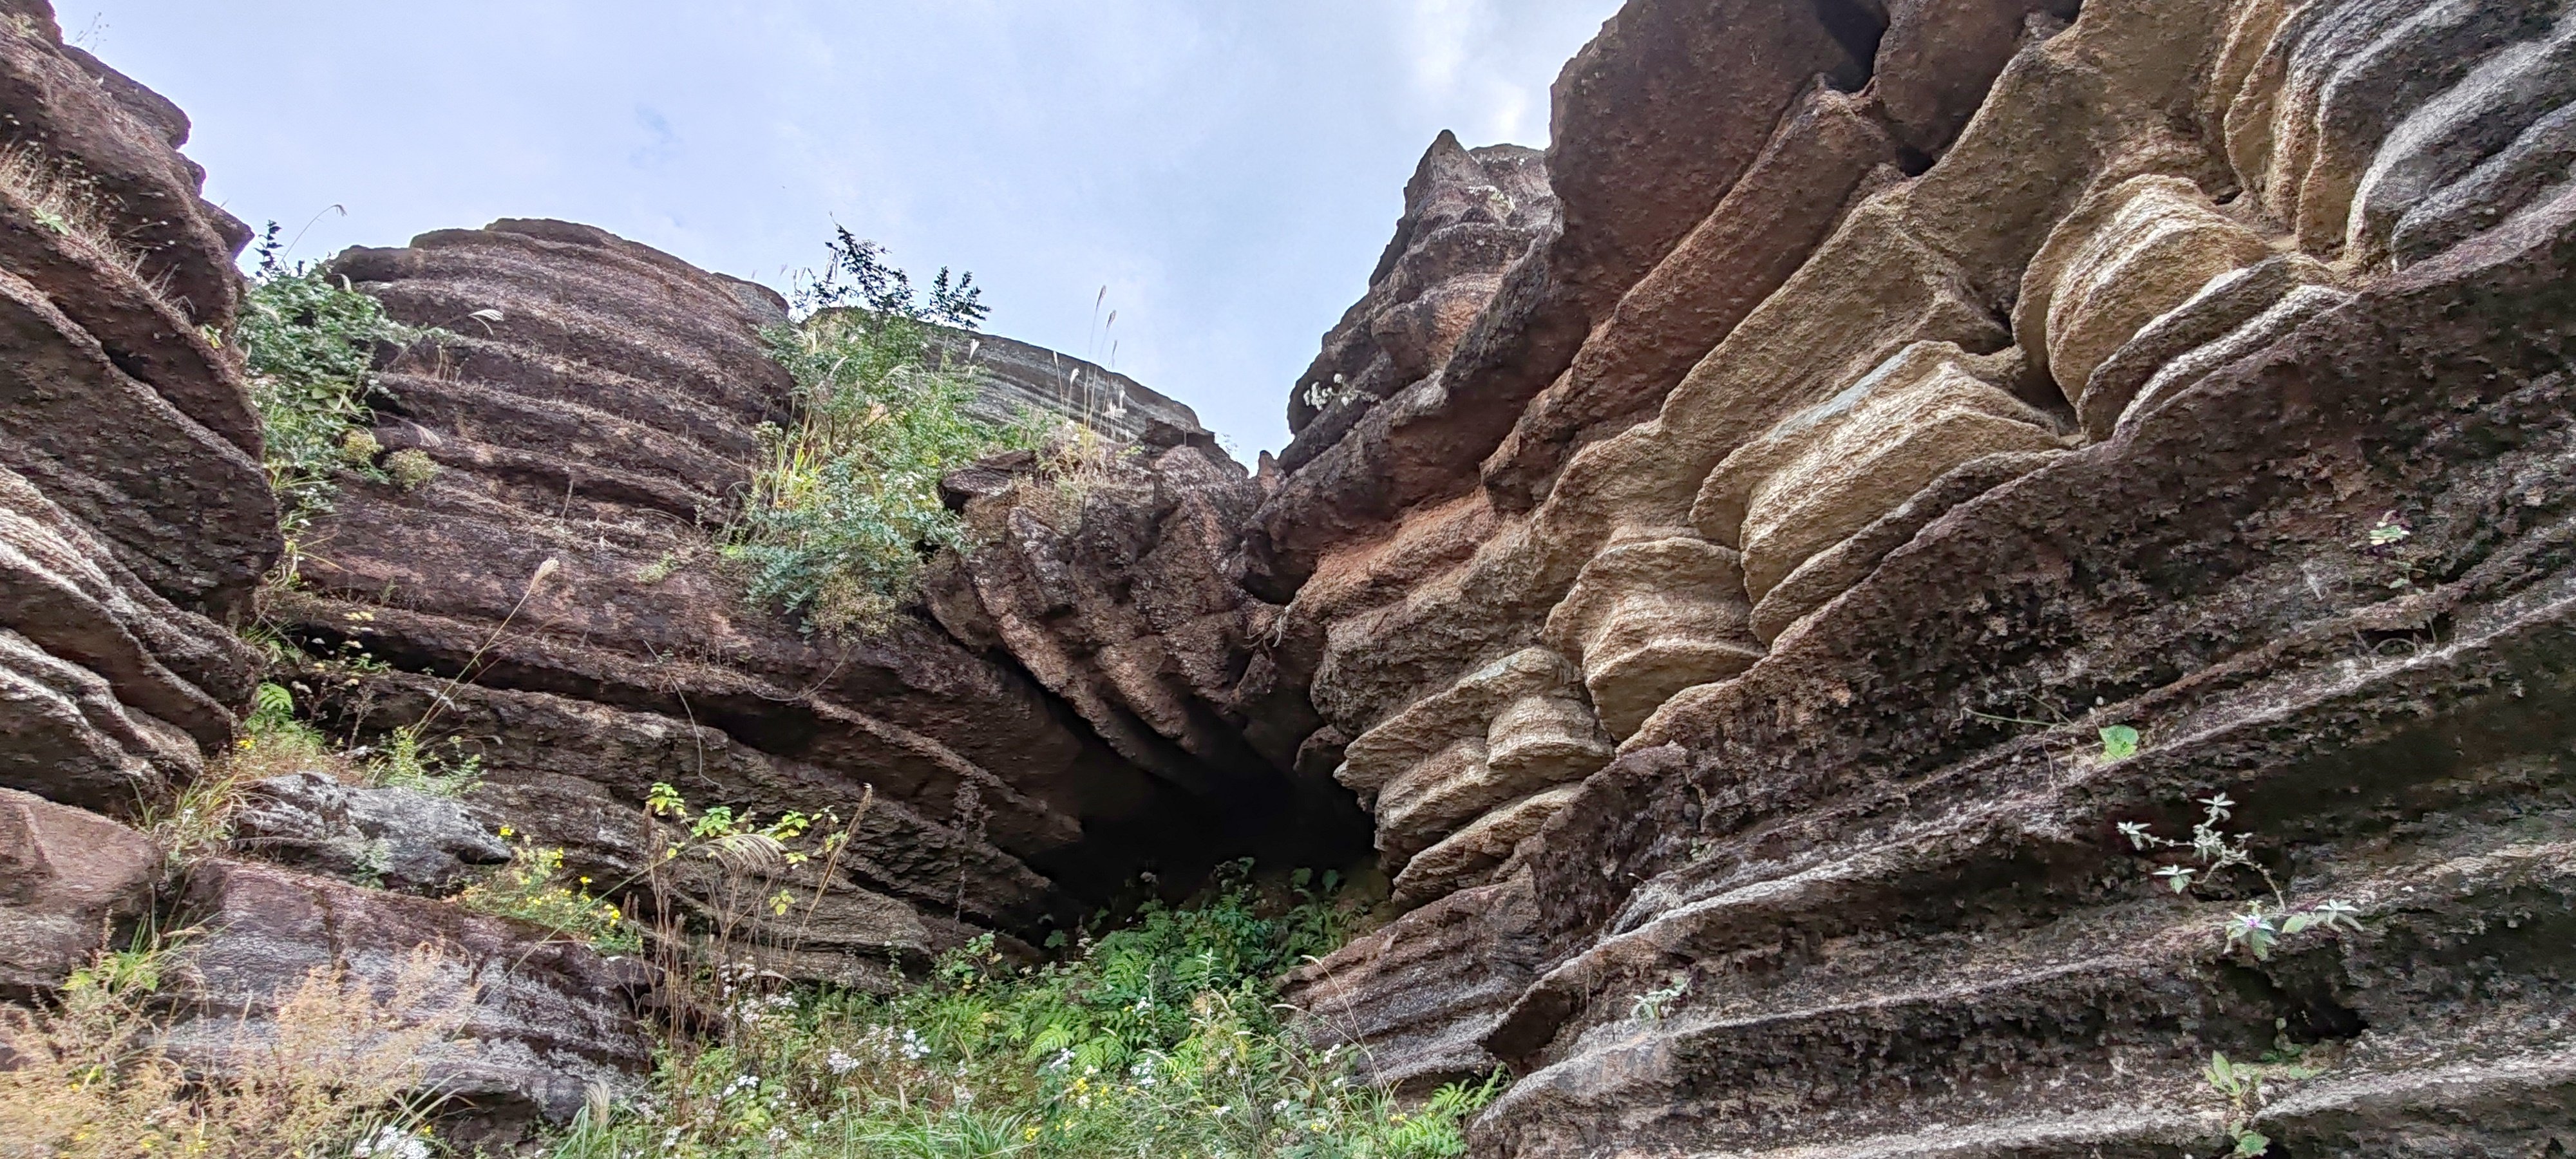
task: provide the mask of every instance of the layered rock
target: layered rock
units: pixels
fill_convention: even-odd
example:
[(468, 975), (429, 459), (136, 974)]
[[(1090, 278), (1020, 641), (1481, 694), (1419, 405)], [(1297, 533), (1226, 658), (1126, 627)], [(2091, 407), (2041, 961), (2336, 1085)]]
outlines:
[[(1303, 671), (1410, 913), (1296, 979), (1318, 1033), (1360, 1041), (1380, 1076), (1418, 1082), (1508, 1063), (1525, 1076), (1476, 1127), (1479, 1154), (2177, 1154), (2223, 1146), (2198, 1064), (2308, 1043), (2333, 1065), (2256, 1120), (2295, 1153), (2535, 1154), (2571, 1116), (2556, 925), (2567, 873), (2544, 641), (2556, 630), (2559, 403), (2572, 318), (2562, 11), (2550, 4), (2379, 5), (2363, 0), (2189, 4), (1793, 6), (1758, 15), (1636, 2), (1567, 70), (1547, 166), (1565, 222), (1513, 269), (1452, 357), (1282, 481), (1255, 518), (1247, 584), (1287, 604), (1275, 654)], [(2293, 902), (2351, 899), (2365, 931), (2307, 938), (2270, 962), (2225, 952), (2220, 902), (2174, 902), (2114, 822), (2188, 829), (2187, 801), (2220, 792), (2251, 803), (2239, 818)], [(1564, 763), (1505, 776), (1501, 740), (1537, 719)], [(2122, 723), (2147, 735), (2143, 756), (2108, 760), (2096, 730)], [(1656, 154), (1658, 126), (1704, 145), (1685, 162)], [(1703, 50), (1702, 91), (1658, 79)], [(2444, 1103), (2483, 1108), (2480, 1127), (2448, 1126)], [(1493, 977), (1536, 979), (1502, 1002)]]
[(965, 409), (972, 417), (1005, 428), (1035, 417), (1079, 424), (1123, 445), (1141, 441), (1156, 425), (1191, 434), (1213, 445), (1192, 409), (1122, 374), (1088, 361), (998, 335), (942, 330), (933, 339), (939, 364), (964, 371), (971, 377), (973, 395)]
[(176, 152), (189, 127), (174, 108), (61, 40), (49, 11), (33, 4), (0, 27), (0, 208), (0, 557), (0, 785), (87, 807), (126, 811), (159, 799), (202, 768), (203, 752), (229, 744), (234, 717), (256, 678), (256, 658), (219, 621), (240, 615), (278, 547), (275, 510), (260, 463), (260, 431), (238, 368), (206, 339), (230, 326), (238, 295), (231, 260), (249, 231), (198, 196), (202, 174)]
[[(317, 656), (367, 655), (377, 664), (315, 668), (330, 716), (363, 732), (415, 726), (433, 748), (481, 755), (480, 816), (566, 850), (570, 869), (603, 882), (632, 882), (657, 860), (647, 790), (667, 782), (700, 805), (856, 818), (847, 855), (792, 868), (791, 887), (825, 899), (769, 931), (771, 914), (750, 914), (751, 940), (785, 944), (792, 973), (886, 986), (889, 963), (916, 963), (987, 930), (1039, 939), (1147, 867), (1184, 874), (1259, 830), (1277, 830), (1298, 728), (1264, 761), (1233, 702), (1258, 610), (1218, 573), (1253, 486), (1186, 413), (1146, 422), (1152, 460), (1116, 459), (1114, 481), (1062, 513), (1063, 535), (1021, 516), (962, 570), (970, 595), (933, 602), (942, 621), (906, 615), (882, 632), (835, 639), (756, 607), (715, 556), (714, 533), (751, 477), (761, 424), (786, 419), (792, 385), (765, 353), (759, 331), (786, 318), (778, 296), (590, 228), (554, 222), (503, 221), (485, 230), (430, 233), (403, 250), (352, 250), (330, 267), (406, 322), (452, 332), (394, 356), (382, 378), (375, 436), (388, 453), (418, 450), (442, 469), (414, 490), (348, 477), (296, 592), (272, 609)], [(712, 907), (713, 881), (685, 883), (678, 905)]]
[[(651, 1065), (651, 1045), (633, 1009), (653, 978), (632, 960), (606, 959), (575, 941), (534, 938), (526, 926), (437, 901), (401, 896), (248, 862), (212, 860), (193, 867), (183, 901), (208, 931), (189, 951), (182, 1015), (159, 1039), (182, 1062), (221, 1067), (237, 1052), (297, 1031), (281, 1024), (298, 986), (317, 971), (339, 989), (369, 995), (395, 1023), (356, 1031), (391, 1038), (406, 1024), (452, 1026), (455, 1033), (421, 1048), (414, 1060), (425, 1088), (447, 1097), (440, 1113), (472, 1120), (472, 1130), (489, 1135), (541, 1118), (562, 1123), (597, 1095), (623, 1090)], [(373, 1042), (336, 1044), (363, 1053)]]

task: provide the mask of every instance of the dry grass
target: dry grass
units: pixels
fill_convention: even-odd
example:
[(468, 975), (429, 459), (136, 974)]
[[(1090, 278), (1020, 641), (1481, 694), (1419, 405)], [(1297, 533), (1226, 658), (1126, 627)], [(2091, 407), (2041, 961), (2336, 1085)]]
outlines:
[(167, 1019), (158, 993), (170, 950), (101, 955), (97, 965), (74, 976), (58, 1006), (43, 1010), (0, 1008), (0, 1129), (0, 1159), (143, 1159), (177, 1155), (215, 1159), (348, 1155), (361, 1141), (411, 1138), (429, 1108), (421, 1096), (423, 1051), (456, 1039), (477, 997), (473, 988), (450, 986), (444, 952), (422, 945), (406, 959), (386, 995), (332, 967), (315, 967), (285, 993), (269, 1023), (255, 1030), (243, 1023), (201, 1073), (191, 1073), (157, 1044)]
[(1025, 508), (1048, 525), (1069, 533), (1079, 526), (1082, 509), (1093, 494), (1116, 479), (1139, 455), (1138, 447), (1118, 444), (1085, 424), (1068, 421), (1059, 425), (1037, 449), (1037, 471), (1014, 482), (1008, 506)]
[(218, 757), (169, 804), (146, 811), (141, 826), (174, 865), (223, 852), (231, 837), (234, 817), (241, 805), (244, 788), (261, 780), (307, 771), (319, 771), (345, 783), (365, 783), (366, 773), (350, 755), (330, 744), (321, 734), (307, 727), (258, 728), (256, 717), (232, 751)]
[(40, 225), (129, 273), (150, 292), (167, 299), (162, 280), (147, 275), (143, 251), (120, 236), (111, 223), (118, 205), (70, 162), (23, 143), (0, 148), (0, 193), (19, 204)]

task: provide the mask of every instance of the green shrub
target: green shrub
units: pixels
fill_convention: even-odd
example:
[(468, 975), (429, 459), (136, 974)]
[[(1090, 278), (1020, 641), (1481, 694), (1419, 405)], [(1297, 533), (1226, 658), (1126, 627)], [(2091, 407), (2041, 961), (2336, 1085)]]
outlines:
[(277, 260), (277, 226), (272, 223), (259, 251), (262, 261), (252, 280), (233, 338), (243, 354), (252, 400), (263, 422), (266, 468), (281, 508), (281, 526), (293, 546), (316, 514), (329, 511), (335, 471), (349, 469), (380, 478), (372, 460), (378, 448), (366, 427), (373, 417), (365, 402), (375, 383), (375, 362), (380, 344), (408, 344), (428, 333), (391, 320), (377, 300), (356, 290), (347, 282), (305, 265), (283, 266)]
[(932, 325), (973, 329), (986, 313), (970, 275), (953, 281), (943, 268), (925, 301), (917, 299), (906, 274), (883, 263), (881, 250), (842, 231), (831, 246), (832, 264), (797, 293), (803, 322), (766, 333), (770, 352), (795, 381), (797, 415), (790, 429), (764, 428), (764, 458), (724, 554), (746, 568), (753, 600), (805, 618), (810, 627), (827, 632), (875, 630), (913, 595), (926, 551), (957, 543), (961, 524), (940, 502), (936, 483), (944, 472), (1028, 439), (968, 416), (972, 379), (962, 371), (928, 365)]
[(717, 1042), (674, 1041), (665, 1051), (648, 1095), (602, 1120), (587, 1119), (556, 1143), (556, 1159), (643, 1155), (721, 1159), (856, 1159), (881, 1156), (1222, 1157), (1285, 1159), (1445, 1159), (1464, 1154), (1463, 1122), (1500, 1090), (1501, 1080), (1450, 1086), (1415, 1107), (1356, 1077), (1348, 1050), (1315, 1048), (1282, 1023), (1273, 978), (1308, 955), (1330, 951), (1347, 933), (1345, 910), (1299, 875), (1300, 903), (1280, 914), (1265, 910), (1237, 864), (1205, 902), (1180, 909), (1148, 904), (1126, 927), (1076, 943), (1063, 960), (1031, 968), (1009, 964), (988, 937), (940, 960), (928, 982), (886, 998), (833, 990), (762, 988), (749, 978), (721, 995), (727, 1026)]

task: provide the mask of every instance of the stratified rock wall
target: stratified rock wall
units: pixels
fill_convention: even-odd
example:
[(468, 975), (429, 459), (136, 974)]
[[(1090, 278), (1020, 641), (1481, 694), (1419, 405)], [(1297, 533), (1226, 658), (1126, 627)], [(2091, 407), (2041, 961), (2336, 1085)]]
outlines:
[[(2208, 1054), (2306, 1050), (2321, 1076), (2273, 1095), (2254, 1123), (2294, 1154), (2529, 1155), (2576, 1141), (2576, 1051), (2563, 1020), (2570, 855), (2560, 696), (2568, 345), (2576, 336), (2569, 15), (2556, 3), (2375, 4), (2374, 0), (1690, 6), (1635, 0), (1561, 79), (1547, 172), (1564, 220), (1511, 269), (1451, 357), (1287, 473), (1253, 518), (1245, 583), (1286, 605), (1269, 657), (1305, 674), (1342, 782), (1370, 808), (1402, 918), (1294, 979), (1318, 1033), (1357, 1040), (1380, 1076), (1416, 1083), (1508, 1063), (1523, 1077), (1475, 1128), (1478, 1154), (2178, 1155), (2223, 1150), (2221, 1103), (2199, 1080)], [(2362, 930), (2295, 935), (2268, 961), (2227, 947), (2221, 920), (2261, 895), (2175, 898), (2117, 823), (2179, 835), (2221, 793), (2291, 905), (2350, 901)], [(2107, 753), (2098, 731), (2119, 724), (2145, 736), (2138, 756)]]
[[(1278, 793), (1283, 774), (1242, 769), (1240, 728), (1189, 695), (1230, 691), (1247, 648), (1243, 593), (1220, 577), (1248, 479), (1204, 450), (1204, 430), (1150, 421), (1166, 508), (1116, 488), (1094, 536), (1134, 536), (1115, 583), (1146, 592), (1146, 621), (1100, 622), (1105, 639), (1075, 639), (1067, 626), (1029, 626), (1007, 602), (1037, 595), (1002, 576), (1010, 550), (976, 555), (979, 587), (1002, 607), (991, 631), (963, 627), (963, 644), (923, 617), (862, 639), (831, 639), (754, 607), (710, 541), (753, 474), (759, 423), (787, 420), (792, 388), (759, 339), (787, 316), (776, 294), (565, 221), (499, 221), (490, 229), (424, 235), (405, 250), (349, 250), (331, 266), (405, 322), (452, 332), (392, 357), (375, 423), (385, 450), (425, 452), (441, 470), (411, 492), (349, 476), (296, 593), (275, 601), (294, 634), (328, 652), (359, 648), (393, 669), (338, 679), (334, 712), (364, 730), (428, 722), (428, 738), (484, 756), (483, 816), (528, 831), (597, 881), (629, 881), (650, 862), (643, 798), (658, 779), (703, 804), (848, 816), (874, 794), (849, 858), (836, 858), (818, 917), (800, 917), (796, 972), (882, 985), (891, 961), (921, 961), (986, 929), (1042, 938), (1142, 868), (1181, 868), (1222, 852), (1252, 801)], [(1186, 556), (1154, 568), (1157, 537)], [(1084, 580), (1111, 564), (1083, 559)]]
[(238, 367), (206, 338), (229, 327), (238, 298), (231, 260), (249, 231), (198, 196), (201, 173), (176, 152), (189, 128), (177, 111), (60, 39), (49, 12), (38, 4), (0, 25), (0, 265), (0, 785), (103, 811), (129, 812), (162, 799), (201, 770), (204, 754), (230, 744), (234, 717), (255, 683), (258, 659), (219, 621), (240, 616), (279, 545), (257, 423)]

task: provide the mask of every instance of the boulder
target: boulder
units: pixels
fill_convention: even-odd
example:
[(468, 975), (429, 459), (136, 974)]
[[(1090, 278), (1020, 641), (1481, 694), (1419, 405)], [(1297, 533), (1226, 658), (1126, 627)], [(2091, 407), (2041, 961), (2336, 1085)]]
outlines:
[(251, 863), (216, 859), (193, 866), (181, 900), (207, 932), (192, 943), (181, 997), (187, 1014), (160, 1036), (161, 1045), (183, 1063), (220, 1066), (238, 1044), (276, 1035), (279, 1006), (314, 969), (337, 970), (346, 984), (389, 1002), (419, 946), (435, 950), (435, 977), (416, 981), (410, 996), (418, 1007), (388, 1010), (397, 1020), (428, 1021), (470, 995), (457, 1035), (420, 1052), (422, 1093), (448, 1097), (442, 1112), (472, 1116), (487, 1130), (513, 1122), (568, 1122), (597, 1086), (616, 1093), (633, 1087), (651, 1067), (651, 1049), (632, 1003), (650, 986), (650, 973), (631, 960), (609, 958), (532, 926), (473, 913), (448, 903), (399, 895)]
[(243, 788), (230, 843), (233, 852), (399, 892), (438, 896), (462, 885), (477, 868), (503, 864), (511, 859), (511, 846), (479, 821), (455, 798), (412, 789), (363, 787), (344, 784), (321, 772), (306, 771), (253, 782)]
[(122, 926), (143, 915), (163, 874), (163, 853), (145, 836), (108, 818), (12, 790), (0, 789), (0, 997), (23, 1000), (53, 989), (105, 947), (115, 946)]

